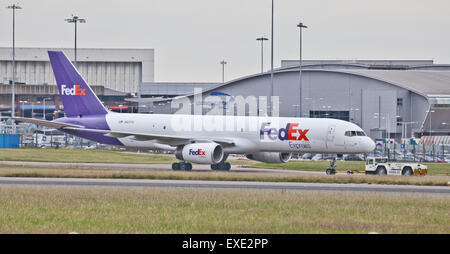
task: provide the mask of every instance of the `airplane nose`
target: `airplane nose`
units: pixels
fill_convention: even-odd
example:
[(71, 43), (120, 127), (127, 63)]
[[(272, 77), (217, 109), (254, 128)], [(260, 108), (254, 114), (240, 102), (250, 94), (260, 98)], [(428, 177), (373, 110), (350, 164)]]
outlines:
[(367, 138), (366, 142), (365, 143), (367, 150), (367, 152), (372, 152), (375, 148), (376, 147), (375, 143), (371, 138)]

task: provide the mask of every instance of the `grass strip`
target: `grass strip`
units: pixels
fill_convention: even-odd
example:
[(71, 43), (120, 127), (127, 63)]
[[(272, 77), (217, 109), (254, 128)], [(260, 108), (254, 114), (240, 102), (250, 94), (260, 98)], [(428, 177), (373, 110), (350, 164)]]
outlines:
[(157, 179), (180, 180), (198, 180), (221, 181), (250, 181), (254, 182), (258, 181), (267, 182), (297, 182), (302, 183), (306, 182), (315, 183), (341, 183), (374, 184), (407, 185), (430, 186), (447, 186), (450, 181), (450, 176), (427, 176), (423, 177), (415, 176), (393, 176), (351, 175), (339, 174), (341, 175), (329, 175), (285, 173), (262, 173), (240, 172), (228, 172), (196, 171), (188, 172), (157, 170), (115, 170), (93, 169), (41, 168), (23, 168), (19, 167), (13, 168), (9, 167), (0, 169), (0, 177), (33, 177), (56, 178), (89, 178), (134, 179)]
[(367, 233), (372, 232), (396, 234), (420, 234), (424, 233), (443, 234), (450, 234), (450, 217), (448, 213), (449, 196), (435, 196), (424, 198), (420, 195), (356, 193), (346, 194), (307, 192), (238, 190), (205, 190), (150, 188), (70, 187), (46, 187), (0, 186), (0, 233), (61, 233), (66, 234), (70, 232), (86, 233), (144, 233), (213, 234), (218, 233), (241, 234), (292, 234), (315, 233), (340, 234)]

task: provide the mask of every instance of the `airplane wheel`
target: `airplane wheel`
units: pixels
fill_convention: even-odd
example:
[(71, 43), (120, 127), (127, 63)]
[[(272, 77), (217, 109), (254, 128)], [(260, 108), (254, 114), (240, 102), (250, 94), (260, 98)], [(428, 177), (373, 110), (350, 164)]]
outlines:
[(192, 169), (192, 164), (190, 163), (180, 162), (178, 163), (173, 163), (172, 165), (172, 169), (174, 170), (191, 171)]
[(231, 168), (231, 164), (229, 163), (222, 163), (224, 162), (216, 164), (211, 164), (211, 168), (212, 170), (229, 171)]
[(224, 171), (229, 171), (231, 168), (231, 164), (229, 163), (221, 163), (217, 164), (217, 170)]

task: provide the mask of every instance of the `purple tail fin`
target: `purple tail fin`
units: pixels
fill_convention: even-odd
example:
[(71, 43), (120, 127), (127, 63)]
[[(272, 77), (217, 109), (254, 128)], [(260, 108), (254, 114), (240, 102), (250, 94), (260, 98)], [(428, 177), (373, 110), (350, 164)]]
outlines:
[(63, 52), (59, 51), (49, 51), (48, 53), (58, 88), (61, 99), (63, 103), (65, 112), (68, 117), (72, 117), (77, 116), (82, 117), (86, 115), (99, 115), (106, 114), (108, 112), (89, 86), (75, 68)]

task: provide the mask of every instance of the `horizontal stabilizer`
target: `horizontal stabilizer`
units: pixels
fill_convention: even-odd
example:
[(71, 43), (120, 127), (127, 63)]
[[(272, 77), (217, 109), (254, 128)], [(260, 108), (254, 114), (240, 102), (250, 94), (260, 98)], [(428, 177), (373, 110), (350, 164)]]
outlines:
[(13, 117), (12, 119), (16, 121), (24, 122), (52, 128), (59, 129), (66, 127), (80, 128), (84, 128), (84, 126), (77, 125), (64, 123), (57, 122), (44, 120), (42, 119), (31, 118), (17, 117)]

